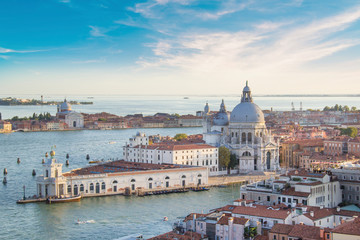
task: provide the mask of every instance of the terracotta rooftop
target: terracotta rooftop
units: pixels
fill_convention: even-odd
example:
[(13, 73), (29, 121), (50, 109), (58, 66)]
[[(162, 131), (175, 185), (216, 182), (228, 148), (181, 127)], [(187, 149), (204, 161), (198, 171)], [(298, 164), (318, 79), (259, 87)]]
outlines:
[(117, 160), (119, 161), (106, 162), (102, 164), (82, 168), (73, 170), (69, 172), (63, 174), (63, 176), (77, 176), (81, 175), (104, 174), (113, 173), (130, 172), (146, 171), (153, 170), (163, 170), (174, 169), (187, 168), (191, 168), (191, 166), (182, 165), (164, 164), (154, 164), (146, 163), (130, 162), (122, 160)]
[(190, 232), (188, 231), (183, 234), (178, 234), (172, 231), (170, 232), (147, 239), (150, 240), (165, 240), (169, 239), (186, 240), (199, 240), (207, 238), (206, 236), (202, 237), (201, 234), (194, 232)]
[(279, 219), (283, 219), (287, 218), (290, 214), (290, 211), (281, 209), (273, 210), (274, 209), (269, 209), (269, 207), (261, 205), (257, 205), (255, 204), (252, 206), (236, 206), (232, 211), (233, 214), (237, 214), (255, 216), (265, 217)]
[(295, 188), (293, 187), (291, 187), (285, 190), (283, 190), (281, 194), (284, 195), (294, 196), (303, 197), (307, 197), (311, 194), (306, 192), (301, 192), (295, 191)]
[(331, 231), (334, 233), (344, 234), (351, 235), (360, 236), (360, 219), (358, 218), (353, 219), (355, 220), (349, 221), (348, 221), (338, 226)]
[[(307, 213), (303, 213), (305, 214), (303, 215), (312, 220), (316, 220), (320, 219), (334, 215), (345, 216), (353, 217), (354, 216), (359, 216), (360, 218), (360, 212), (346, 210), (342, 210), (338, 211), (337, 210), (336, 208), (328, 208), (312, 207), (308, 207), (307, 209)], [(314, 216), (311, 216), (310, 212), (312, 211), (314, 212)]]
[(316, 173), (310, 172), (303, 170), (293, 170), (295, 171), (291, 171), (286, 174), (288, 175), (284, 174), (280, 176), (292, 176), (307, 177), (318, 178), (322, 178), (327, 174), (323, 173)]
[(272, 233), (283, 234), (288, 235), (291, 231), (293, 227), (293, 225), (283, 224), (278, 224), (280, 223), (276, 224), (275, 224), (269, 232)]
[(196, 218), (204, 217), (208, 214), (193, 213), (191, 213), (185, 217), (184, 222), (186, 222), (194, 219), (194, 215), (196, 214)]
[(298, 224), (297, 225), (293, 225), (293, 227), (289, 234), (289, 237), (295, 237), (300, 239), (317, 240), (321, 240), (320, 231), (320, 227), (311, 226)]
[(246, 218), (242, 218), (227, 216), (222, 216), (217, 223), (217, 224), (224, 225), (228, 225), (229, 221), (229, 218), (232, 218), (233, 220), (233, 224), (244, 225), (250, 220)]
[(188, 150), (207, 149), (213, 149), (217, 148), (207, 144), (177, 144), (174, 142), (168, 142), (166, 143), (155, 143), (150, 145), (144, 146), (146, 145), (140, 145), (135, 146), (132, 148), (137, 148), (141, 147), (142, 149), (161, 150), (175, 151), (184, 150)]
[(315, 182), (300, 183), (302, 182), (295, 184), (297, 185), (301, 185), (314, 186), (322, 184), (322, 182), (318, 181), (313, 181)]

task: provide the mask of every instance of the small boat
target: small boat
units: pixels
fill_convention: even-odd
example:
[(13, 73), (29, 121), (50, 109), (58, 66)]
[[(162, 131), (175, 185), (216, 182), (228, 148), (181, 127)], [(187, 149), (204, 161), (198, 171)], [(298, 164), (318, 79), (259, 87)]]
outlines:
[(89, 161), (90, 164), (101, 163), (103, 161), (98, 160), (96, 161)]
[(197, 192), (202, 191), (206, 191), (211, 190), (209, 188), (201, 187), (197, 188), (195, 188), (191, 190)]
[(95, 223), (95, 220), (79, 221), (81, 220), (78, 219), (76, 223), (77, 224), (84, 224)]
[(184, 97), (184, 99), (189, 99), (189, 97)]
[(76, 196), (61, 198), (52, 198), (50, 197), (46, 199), (47, 203), (58, 203), (73, 202), (77, 202), (81, 200), (81, 195)]
[(164, 221), (168, 221), (168, 217), (165, 216), (163, 220)]
[(113, 141), (110, 141), (109, 144), (115, 144), (117, 142)]

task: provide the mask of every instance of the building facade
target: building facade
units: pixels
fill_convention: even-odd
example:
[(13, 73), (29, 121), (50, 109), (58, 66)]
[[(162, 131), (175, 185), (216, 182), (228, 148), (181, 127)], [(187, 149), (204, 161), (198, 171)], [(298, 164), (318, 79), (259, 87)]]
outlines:
[(165, 164), (152, 164), (128, 162), (122, 160), (118, 161), (108, 162), (101, 164), (73, 170), (62, 174), (62, 164), (57, 162), (54, 151), (51, 151), (51, 156), (43, 165), (43, 175), (37, 178), (37, 196), (45, 198), (50, 197), (73, 196), (81, 195), (84, 196), (101, 196), (119, 194), (123, 194), (126, 190), (129, 193), (135, 193), (142, 190), (162, 190), (183, 188), (200, 186), (208, 183), (208, 170), (206, 167), (184, 166)]
[(58, 120), (59, 119), (63, 121), (67, 124), (68, 128), (72, 129), (79, 128), (83, 128), (84, 126), (84, 118), (82, 114), (74, 111), (72, 109), (71, 104), (68, 103), (66, 99), (65, 99), (63, 103), (59, 104), (57, 107), (57, 112), (56, 116)]
[(203, 137), (206, 143), (215, 146), (226, 146), (231, 152), (237, 156), (239, 169), (240, 172), (263, 171), (275, 171), (280, 169), (279, 160), (279, 144), (273, 138), (270, 131), (267, 130), (265, 123), (264, 115), (262, 111), (253, 101), (250, 89), (247, 84), (243, 90), (241, 101), (233, 110), (230, 114), (227, 111), (223, 100), (219, 112), (214, 115), (211, 114), (208, 104), (204, 107), (203, 126)]
[(218, 148), (207, 144), (176, 144), (176, 142), (162, 142), (149, 144), (149, 138), (145, 134), (137, 133), (137, 135), (129, 139), (129, 144), (123, 147), (123, 157), (125, 161), (145, 163), (160, 164), (166, 163), (169, 164), (174, 164), (194, 166), (203, 166), (208, 168), (210, 175), (216, 175), (219, 169), (218, 156)]

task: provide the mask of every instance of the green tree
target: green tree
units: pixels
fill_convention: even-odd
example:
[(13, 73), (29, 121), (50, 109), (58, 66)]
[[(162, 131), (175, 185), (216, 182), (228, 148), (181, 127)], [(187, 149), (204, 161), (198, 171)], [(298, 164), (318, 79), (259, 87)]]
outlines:
[(343, 111), (347, 111), (346, 112), (350, 111), (350, 109), (346, 104), (343, 108)]
[(182, 139), (186, 139), (187, 137), (188, 136), (184, 133), (179, 133), (175, 135), (174, 138), (176, 141), (181, 141)]
[(339, 111), (339, 105), (337, 103), (334, 107), (335, 112), (336, 111)]
[(230, 157), (231, 153), (230, 153), (229, 149), (224, 146), (221, 146), (219, 149), (219, 164), (221, 167), (225, 167), (229, 170), (228, 168), (230, 163)]
[(230, 155), (230, 159), (229, 168), (233, 168), (238, 164), (238, 160), (237, 159), (236, 154), (231, 153), (233, 154)]
[(341, 131), (341, 135), (345, 135), (349, 136), (353, 138), (357, 136), (358, 131), (357, 128), (353, 127), (347, 127), (349, 128), (344, 129), (346, 128), (341, 128), (340, 131)]
[(248, 227), (247, 226), (244, 230), (244, 238), (247, 239), (253, 239), (257, 234), (257, 227), (252, 227), (254, 228)]
[(330, 111), (332, 109), (328, 106), (325, 106), (323, 110), (324, 111)]
[(357, 109), (354, 105), (352, 108), (351, 106), (351, 111), (356, 111)]

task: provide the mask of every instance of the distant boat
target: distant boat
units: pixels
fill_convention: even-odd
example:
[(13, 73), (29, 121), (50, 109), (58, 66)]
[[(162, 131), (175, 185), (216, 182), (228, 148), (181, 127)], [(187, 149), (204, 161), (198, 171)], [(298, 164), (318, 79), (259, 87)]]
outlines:
[(75, 223), (78, 224), (82, 224), (95, 223), (95, 220), (79, 221), (81, 220), (77, 219), (79, 220)]
[(164, 221), (168, 221), (168, 217), (165, 216), (163, 220)]
[(46, 199), (47, 203), (58, 203), (73, 202), (77, 202), (81, 200), (81, 195), (76, 196), (61, 198), (52, 198), (50, 197)]
[(113, 141), (110, 141), (109, 144), (115, 144), (117, 142)]
[(89, 99), (94, 99), (94, 97), (86, 97)]
[(89, 161), (90, 164), (99, 163), (103, 161), (98, 160), (96, 161)]
[(195, 188), (191, 190), (197, 192), (202, 191), (206, 191), (211, 190), (209, 188), (201, 187), (197, 188)]
[(184, 99), (189, 99), (189, 97), (184, 97)]

